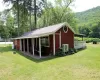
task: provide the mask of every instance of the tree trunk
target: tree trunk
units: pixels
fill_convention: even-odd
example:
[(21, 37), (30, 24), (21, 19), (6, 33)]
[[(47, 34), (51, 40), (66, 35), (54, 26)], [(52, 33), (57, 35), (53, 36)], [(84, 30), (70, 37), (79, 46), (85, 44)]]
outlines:
[(17, 22), (18, 26), (17, 31), (19, 37), (19, 0), (17, 0)]
[(36, 0), (34, 0), (34, 24), (36, 29), (37, 27), (37, 14), (36, 16), (37, 12), (36, 5)]
[[(30, 10), (30, 26), (32, 32), (32, 30), (31, 19), (31, 8)], [(32, 5), (32, 0), (30, 0), (30, 8)]]

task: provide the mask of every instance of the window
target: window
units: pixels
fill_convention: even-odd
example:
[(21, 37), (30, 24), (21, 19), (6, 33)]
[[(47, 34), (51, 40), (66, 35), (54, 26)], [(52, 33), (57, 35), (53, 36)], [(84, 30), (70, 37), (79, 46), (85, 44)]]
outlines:
[(63, 26), (63, 30), (66, 34), (68, 30), (68, 27), (67, 26)]
[(41, 45), (44, 46), (49, 46), (49, 37), (45, 37), (41, 38)]

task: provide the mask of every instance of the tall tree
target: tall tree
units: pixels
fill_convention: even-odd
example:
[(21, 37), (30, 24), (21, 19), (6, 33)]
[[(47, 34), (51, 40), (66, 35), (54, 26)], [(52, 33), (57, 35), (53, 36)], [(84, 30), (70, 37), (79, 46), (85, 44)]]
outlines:
[(72, 0), (55, 0), (55, 5), (54, 5), (50, 2), (48, 2), (46, 7), (43, 11), (43, 13), (41, 17), (39, 18), (38, 22), (38, 26), (42, 27), (45, 26), (51, 25), (64, 22), (68, 22), (72, 27), (73, 25), (73, 27), (76, 31), (76, 20), (74, 14), (70, 8), (69, 9), (69, 5), (74, 1)]

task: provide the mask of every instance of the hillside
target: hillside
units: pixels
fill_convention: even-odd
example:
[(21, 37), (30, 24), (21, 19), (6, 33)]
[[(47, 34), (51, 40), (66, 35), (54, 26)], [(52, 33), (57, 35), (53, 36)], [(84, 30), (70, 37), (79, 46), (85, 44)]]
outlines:
[(92, 26), (98, 23), (99, 21), (100, 23), (100, 6), (93, 8), (83, 12), (80, 12), (76, 13), (76, 17), (78, 20), (78, 26), (86, 25), (91, 26)]

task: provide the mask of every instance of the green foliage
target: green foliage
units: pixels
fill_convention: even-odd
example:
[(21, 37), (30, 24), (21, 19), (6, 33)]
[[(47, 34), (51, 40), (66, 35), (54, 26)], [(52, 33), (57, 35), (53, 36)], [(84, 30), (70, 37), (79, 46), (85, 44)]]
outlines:
[(81, 27), (79, 27), (79, 33), (82, 34), (83, 34), (87, 37), (91, 36), (90, 35), (91, 30), (88, 26), (87, 28), (85, 25)]
[[(85, 43), (89, 43), (95, 41), (100, 42), (100, 39), (98, 38), (92, 38), (84, 37), (83, 40), (87, 42)], [(81, 41), (82, 41), (82, 38), (77, 37), (74, 37), (74, 40), (78, 41), (76, 40)]]
[[(1, 16), (0, 21), (0, 36), (5, 39), (12, 38), (17, 36), (17, 31), (15, 27), (14, 26), (14, 18), (11, 14), (11, 12), (6, 12), (6, 9), (5, 11), (1, 13), (0, 18)], [(1, 17), (4, 16), (6, 17)]]
[(79, 51), (74, 48), (69, 48), (69, 51), (64, 53), (62, 49), (63, 48), (57, 50), (59, 51), (56, 52), (56, 56), (60, 57), (73, 54), (76, 53), (78, 53), (76, 52)]
[(83, 25), (87, 25), (90, 26), (94, 25), (100, 21), (100, 13), (99, 15), (100, 11), (100, 6), (97, 7), (92, 9), (86, 10), (88, 11), (80, 12), (76, 13), (76, 17), (80, 20), (78, 20), (79, 24), (79, 26)]
[[(8, 38), (13, 37), (15, 37), (31, 30), (34, 28), (38, 28), (47, 26), (55, 24), (64, 22), (68, 22), (72, 27), (73, 25), (74, 30), (76, 30), (76, 21), (74, 13), (73, 13), (69, 7), (70, 5), (74, 0), (55, 0), (55, 5), (52, 4), (52, 3), (45, 0), (3, 0), (5, 3), (9, 3), (9, 1), (12, 5), (11, 9), (7, 10), (6, 9), (4, 14), (5, 22), (4, 20), (2, 24), (2, 20), (0, 21), (0, 25), (4, 26), (4, 25), (6, 21), (6, 26), (9, 36), (7, 34)], [(34, 2), (36, 1), (36, 3)], [(9, 14), (10, 13), (12, 14)], [(16, 27), (18, 28), (15, 28)]]
[(70, 0), (56, 0), (55, 2), (55, 6), (54, 6), (50, 3), (48, 3), (46, 8), (44, 10), (42, 15), (38, 20), (38, 26), (41, 27), (47, 26), (55, 24), (64, 22), (68, 22), (73, 28), (76, 32), (76, 19), (74, 14), (70, 8), (69, 9), (69, 5), (72, 3), (69, 1), (74, 1), (72, 0), (68, 1)]
[(79, 33), (87, 35), (85, 36), (87, 37), (100, 38), (100, 13), (99, 15), (100, 11), (100, 6), (97, 7), (83, 12), (76, 13), (76, 17), (78, 20), (78, 26), (79, 30), (78, 28), (79, 32)]
[(0, 25), (0, 36), (5, 39), (8, 39), (10, 35), (9, 32), (8, 28), (7, 27), (7, 26)]
[(62, 50), (63, 49), (58, 49), (58, 52), (57, 50), (55, 56), (62, 57), (62, 56), (66, 56), (65, 52), (64, 54)]

